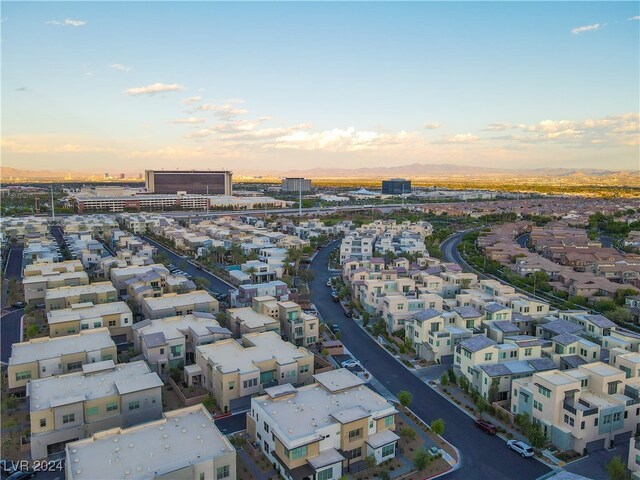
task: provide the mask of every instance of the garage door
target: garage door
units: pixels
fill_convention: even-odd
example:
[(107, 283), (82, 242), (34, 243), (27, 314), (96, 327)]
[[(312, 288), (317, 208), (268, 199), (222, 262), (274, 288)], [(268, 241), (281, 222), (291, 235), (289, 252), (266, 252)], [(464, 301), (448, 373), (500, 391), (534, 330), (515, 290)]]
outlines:
[(587, 443), (586, 447), (588, 451), (589, 452), (593, 452), (604, 449), (605, 447), (605, 443), (604, 439), (599, 439), (601, 440), (598, 440)]

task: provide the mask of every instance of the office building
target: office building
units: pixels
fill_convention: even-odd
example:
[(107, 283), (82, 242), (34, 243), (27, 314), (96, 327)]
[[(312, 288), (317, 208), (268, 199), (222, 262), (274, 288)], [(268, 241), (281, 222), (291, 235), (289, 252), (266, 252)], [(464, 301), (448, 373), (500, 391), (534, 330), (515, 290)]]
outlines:
[(382, 194), (392, 195), (396, 195), (411, 194), (411, 181), (409, 180), (398, 178), (394, 178), (389, 180), (382, 180)]
[(288, 178), (283, 178), (281, 190), (284, 192), (298, 192), (302, 191), (303, 193), (312, 191), (312, 180), (299, 177), (290, 177)]
[(175, 194), (179, 192), (185, 192), (189, 194), (232, 195), (232, 172), (228, 171), (185, 171), (145, 170), (145, 185), (147, 190), (152, 193), (161, 194)]

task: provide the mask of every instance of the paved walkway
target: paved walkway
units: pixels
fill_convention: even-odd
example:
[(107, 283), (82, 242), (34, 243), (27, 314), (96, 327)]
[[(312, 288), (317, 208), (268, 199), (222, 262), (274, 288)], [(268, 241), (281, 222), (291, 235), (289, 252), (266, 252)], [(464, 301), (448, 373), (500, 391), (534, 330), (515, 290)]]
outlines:
[[(250, 472), (255, 480), (268, 480), (270, 477), (262, 472), (260, 468), (256, 465), (251, 455), (244, 449), (237, 450), (237, 455)], [(237, 471), (238, 478), (244, 478), (244, 471)]]

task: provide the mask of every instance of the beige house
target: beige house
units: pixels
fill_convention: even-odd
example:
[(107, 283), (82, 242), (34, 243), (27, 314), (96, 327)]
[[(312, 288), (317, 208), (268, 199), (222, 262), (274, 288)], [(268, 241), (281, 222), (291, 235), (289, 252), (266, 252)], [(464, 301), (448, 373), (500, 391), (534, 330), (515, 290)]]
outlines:
[(40, 263), (38, 262), (25, 266), (23, 273), (23, 277), (37, 276), (51, 274), (58, 272), (58, 273), (77, 272), (83, 272), (84, 268), (80, 260), (68, 260), (66, 261), (51, 263)]
[(200, 312), (214, 314), (219, 313), (219, 302), (205, 290), (197, 290), (195, 291), (182, 294), (172, 293), (165, 294), (160, 297), (147, 298), (143, 298), (141, 303), (143, 318), (154, 319), (190, 314), (194, 312)]
[(362, 380), (344, 368), (315, 375), (315, 383), (296, 388), (289, 384), (266, 388), (265, 395), (251, 399), (251, 412), (247, 416), (247, 430), (252, 441), (257, 443), (269, 462), (275, 465), (280, 475), (286, 479), (308, 478), (325, 479), (338, 479), (349, 472), (351, 464), (373, 456), (377, 465), (395, 457), (398, 435), (394, 432), (396, 408), (378, 394), (364, 386)]
[(108, 360), (117, 361), (117, 349), (106, 328), (83, 331), (77, 334), (54, 338), (46, 337), (32, 339), (26, 342), (12, 344), (11, 355), (8, 364), (8, 383), (9, 389), (24, 388), (28, 381), (73, 372), (81, 369), (83, 365)]
[(117, 293), (111, 282), (99, 282), (87, 285), (75, 286), (67, 286), (47, 290), (44, 303), (46, 312), (68, 308), (75, 304), (91, 302), (95, 305), (117, 301)]
[(226, 311), (228, 321), (232, 331), (238, 337), (251, 333), (260, 333), (270, 331), (280, 334), (281, 325), (279, 319), (279, 311), (278, 302), (274, 297), (268, 296), (261, 296), (252, 298), (252, 305), (248, 307), (233, 308)]
[(82, 365), (82, 371), (63, 375), (29, 381), (27, 388), (29, 402), (31, 429), (31, 459), (42, 459), (52, 454), (64, 451), (65, 444), (114, 427), (126, 427), (159, 418), (162, 413), (161, 379), (142, 361), (116, 365), (111, 360)]
[(640, 356), (636, 353), (616, 356), (618, 365), (625, 365), (629, 370), (625, 370), (600, 362), (581, 365), (576, 369), (562, 371), (556, 370), (538, 373), (530, 377), (514, 380), (512, 387), (511, 410), (513, 414), (527, 413), (535, 422), (539, 423), (548, 439), (562, 451), (572, 449), (578, 452), (592, 451), (608, 447), (615, 442), (628, 441), (628, 436), (637, 432), (640, 424)]
[(184, 373), (192, 378), (188, 383), (192, 383), (200, 377), (202, 385), (213, 394), (219, 407), (227, 411), (233, 408), (234, 400), (264, 392), (267, 387), (289, 383), (300, 385), (310, 383), (314, 370), (314, 355), (303, 347), (297, 347), (290, 343), (283, 341), (276, 332), (266, 332), (245, 335), (239, 341), (231, 339), (218, 341), (212, 344), (196, 347), (196, 364), (198, 368)]
[(129, 428), (115, 428), (95, 433), (91, 437), (66, 444), (66, 480), (117, 480), (121, 479), (144, 480), (151, 478), (162, 480), (236, 480), (236, 450), (216, 426), (212, 417), (202, 404), (165, 412), (160, 419)]
[(33, 275), (23, 278), (23, 283), (25, 302), (29, 305), (34, 305), (44, 303), (46, 293), (48, 289), (55, 289), (61, 287), (71, 287), (89, 284), (89, 279), (87, 273), (83, 271), (67, 271), (65, 272), (53, 271), (42, 275)]
[(193, 364), (195, 360), (195, 348), (200, 345), (206, 345), (227, 338), (231, 338), (231, 331), (222, 327), (212, 314), (196, 312), (192, 314), (138, 322), (133, 327), (133, 339), (134, 347), (144, 358), (153, 370), (161, 374), (167, 374), (171, 368)]
[(71, 307), (60, 310), (53, 310), (47, 313), (47, 319), (49, 327), (49, 333), (51, 337), (58, 337), (98, 328), (107, 327), (112, 337), (119, 337), (130, 341), (132, 337), (133, 314), (125, 302), (114, 302), (95, 305), (91, 302), (71, 304)]

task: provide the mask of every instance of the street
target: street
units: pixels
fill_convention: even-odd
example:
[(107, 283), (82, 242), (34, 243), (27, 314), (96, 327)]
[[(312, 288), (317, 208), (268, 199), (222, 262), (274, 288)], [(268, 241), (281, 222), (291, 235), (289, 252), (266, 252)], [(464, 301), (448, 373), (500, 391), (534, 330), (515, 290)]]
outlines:
[[(24, 309), (13, 309), (8, 305), (4, 305), (5, 297), (3, 293), (3, 300), (2, 311), (9, 311), (0, 317), (0, 361), (6, 364), (11, 354), (11, 345), (20, 341), (20, 319), (24, 313)], [(9, 252), (4, 274), (4, 281), (11, 279), (20, 280), (22, 273), (22, 257), (23, 247), (12, 247)], [(3, 285), (3, 290), (7, 286)]]
[(318, 252), (310, 266), (313, 276), (310, 286), (312, 301), (326, 322), (338, 324), (342, 334), (341, 340), (353, 355), (362, 362), (366, 362), (367, 369), (388, 389), (395, 394), (402, 390), (408, 390), (413, 396), (413, 401), (410, 407), (420, 418), (427, 422), (437, 418), (442, 418), (446, 425), (444, 437), (460, 450), (462, 456), (460, 469), (452, 473), (448, 477), (464, 479), (511, 479), (515, 477), (522, 479), (534, 479), (548, 472), (549, 468), (535, 460), (522, 458), (508, 449), (504, 441), (497, 437), (486, 435), (475, 427), (471, 419), (435, 392), (427, 385), (405, 368), (381, 347), (352, 320), (345, 317), (341, 306), (331, 301), (330, 290), (325, 285), (330, 275), (327, 266), (329, 252), (340, 244), (338, 240)]

